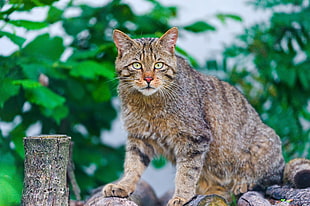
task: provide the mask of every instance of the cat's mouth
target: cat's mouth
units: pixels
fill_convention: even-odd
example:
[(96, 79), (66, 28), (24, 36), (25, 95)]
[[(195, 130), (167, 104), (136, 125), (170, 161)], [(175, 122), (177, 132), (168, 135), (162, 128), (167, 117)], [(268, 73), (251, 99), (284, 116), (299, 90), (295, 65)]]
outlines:
[(138, 90), (144, 95), (147, 96), (149, 96), (153, 94), (157, 91), (157, 88), (152, 87), (149, 85), (145, 87)]

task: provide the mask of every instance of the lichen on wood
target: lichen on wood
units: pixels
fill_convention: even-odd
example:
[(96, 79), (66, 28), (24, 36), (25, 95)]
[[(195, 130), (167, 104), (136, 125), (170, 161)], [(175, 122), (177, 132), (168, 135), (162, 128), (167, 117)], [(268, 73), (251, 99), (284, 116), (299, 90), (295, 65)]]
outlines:
[(71, 137), (64, 135), (39, 135), (41, 136), (27, 137), (24, 138), (25, 157), (24, 186), (22, 200), (22, 206), (28, 206), (32, 205), (41, 206), (39, 205), (46, 206), (46, 205), (53, 206), (67, 206), (69, 203), (69, 190), (67, 182), (67, 169), (69, 158), (70, 143)]

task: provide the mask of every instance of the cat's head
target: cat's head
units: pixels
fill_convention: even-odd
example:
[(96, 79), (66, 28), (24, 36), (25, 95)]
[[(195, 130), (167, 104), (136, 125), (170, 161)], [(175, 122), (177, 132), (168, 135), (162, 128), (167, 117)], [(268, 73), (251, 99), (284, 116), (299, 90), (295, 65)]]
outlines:
[(175, 47), (178, 35), (178, 29), (174, 27), (169, 30), (159, 38), (149, 38), (133, 39), (124, 33), (118, 30), (114, 30), (113, 36), (118, 52), (118, 56), (116, 60), (116, 68), (120, 81), (123, 87), (126, 86), (128, 90), (136, 90), (140, 92), (145, 96), (149, 96), (161, 90), (167, 89), (175, 77), (176, 71), (176, 64)]

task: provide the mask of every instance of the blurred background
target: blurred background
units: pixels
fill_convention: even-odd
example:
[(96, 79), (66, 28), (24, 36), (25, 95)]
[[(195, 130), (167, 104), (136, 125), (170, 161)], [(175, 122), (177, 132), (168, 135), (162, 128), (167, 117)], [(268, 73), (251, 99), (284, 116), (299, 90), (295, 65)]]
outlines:
[[(76, 168), (75, 172), (84, 200), (88, 196), (91, 190), (99, 186), (115, 180), (122, 174), (126, 136), (119, 114), (120, 104), (116, 94), (117, 82), (114, 71), (114, 62), (116, 55), (116, 49), (112, 40), (112, 30), (118, 28), (134, 38), (147, 37), (158, 37), (171, 27), (177, 26), (180, 31), (177, 50), (178, 54), (186, 57), (193, 67), (204, 73), (216, 76), (236, 86), (256, 109), (265, 123), (274, 128), (282, 139), (285, 161), (298, 157), (310, 158), (310, 9), (309, 0), (195, 0), (189, 1), (167, 0), (109, 0), (98, 1), (74, 0), (40, 0), (32, 1), (12, 0), (8, 1), (0, 0), (0, 189), (0, 206), (11, 206), (20, 204), (23, 181), (23, 162), (24, 158), (23, 137), (42, 134), (65, 134), (72, 137), (74, 144), (73, 158)], [(174, 169), (163, 157), (157, 157), (143, 176), (154, 188), (159, 196), (173, 186)]]

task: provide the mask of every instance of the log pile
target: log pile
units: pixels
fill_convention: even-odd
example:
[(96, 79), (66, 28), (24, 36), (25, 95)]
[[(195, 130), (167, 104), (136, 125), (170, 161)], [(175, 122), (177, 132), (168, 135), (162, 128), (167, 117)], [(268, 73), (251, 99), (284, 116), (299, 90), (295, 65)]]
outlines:
[[(273, 185), (275, 186), (268, 187), (265, 193), (258, 192), (254, 191), (250, 191), (242, 195), (239, 199), (237, 203), (238, 206), (305, 206), (310, 206), (310, 188), (298, 189), (292, 188), (288, 186), (282, 186)], [(71, 202), (70, 206), (165, 206), (172, 195), (172, 191), (167, 192), (162, 198), (157, 198), (152, 188), (145, 182), (141, 181), (138, 186), (136, 191), (128, 198), (119, 198), (115, 197), (105, 198), (102, 195), (101, 191), (102, 187), (96, 189), (89, 199), (83, 203), (79, 202)], [(229, 206), (226, 202), (222, 197), (215, 195), (198, 195), (184, 206)]]
[[(169, 191), (161, 198), (157, 198), (151, 186), (144, 181), (140, 181), (135, 192), (127, 198), (121, 198), (113, 197), (105, 198), (102, 194), (102, 187), (95, 190), (88, 200), (84, 201), (80, 201), (79, 189), (75, 180), (74, 172), (74, 166), (70, 159), (70, 154), (73, 146), (69, 143), (71, 138), (65, 135), (43, 135), (35, 137), (28, 137), (24, 138), (25, 155), (25, 174), (22, 206), (39, 205), (68, 205), (69, 199), (69, 190), (66, 176), (70, 179), (74, 193), (78, 201), (70, 201), (70, 206), (165, 206), (172, 196), (173, 191)], [(284, 171), (284, 179), (287, 185), (283, 186), (274, 185), (270, 187), (263, 193), (254, 191), (250, 191), (242, 195), (234, 205), (243, 206), (310, 206), (310, 161), (305, 159), (295, 159), (292, 163), (292, 172), (288, 171)], [(198, 195), (183, 206), (229, 206), (225, 199), (217, 195)]]
[[(310, 206), (310, 160), (299, 158), (290, 161), (289, 163), (290, 167), (285, 167), (291, 170), (284, 170), (284, 180), (285, 186), (274, 185), (267, 188), (265, 192), (251, 191), (247, 192), (240, 197), (237, 202), (231, 204), (231, 205), (246, 206), (270, 206), (274, 205), (279, 206)], [(173, 194), (173, 190), (168, 192), (161, 198), (158, 200), (152, 188), (147, 183), (142, 181), (139, 184), (135, 192), (127, 199), (115, 198), (104, 198), (101, 193), (101, 187), (85, 204), (85, 206), (108, 206), (112, 205), (129, 206), (165, 206)], [(229, 204), (222, 197), (215, 195), (198, 195), (183, 206), (228, 206)]]

